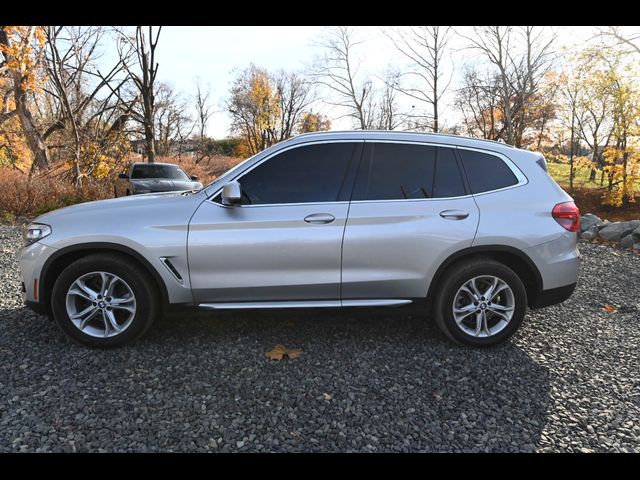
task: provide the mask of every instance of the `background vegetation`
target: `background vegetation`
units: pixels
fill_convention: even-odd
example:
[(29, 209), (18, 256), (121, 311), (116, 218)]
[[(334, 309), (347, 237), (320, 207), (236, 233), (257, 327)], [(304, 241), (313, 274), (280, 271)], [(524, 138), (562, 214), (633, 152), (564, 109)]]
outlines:
[[(576, 198), (580, 207), (614, 219), (640, 216), (636, 201), (640, 188), (640, 133), (639, 36), (624, 36), (616, 26), (599, 29), (594, 42), (572, 52), (560, 49), (553, 28), (488, 26), (458, 31), (451, 27), (424, 26), (380, 29), (380, 33), (397, 51), (397, 61), (374, 79), (356, 61), (364, 44), (353, 27), (329, 27), (317, 42), (324, 53), (301, 71), (269, 71), (253, 63), (236, 71), (224, 107), (233, 119), (229, 138), (215, 139), (207, 137), (207, 126), (214, 111), (208, 90), (198, 83), (190, 96), (155, 78), (159, 69), (171, 67), (158, 64), (155, 53), (162, 48), (162, 27), (4, 26), (0, 28), (0, 215), (9, 218), (18, 215), (30, 216), (73, 203), (112, 196), (114, 177), (132, 160), (179, 162), (188, 172), (209, 181), (243, 158), (299, 133), (328, 130), (338, 118), (349, 118), (353, 128), (444, 132), (500, 141), (519, 147), (544, 152), (552, 175)], [(473, 53), (474, 62), (455, 62), (456, 83), (443, 66), (458, 55), (453, 43)], [(453, 105), (444, 106), (443, 96), (454, 96)], [(331, 118), (320, 111), (335, 112)]]

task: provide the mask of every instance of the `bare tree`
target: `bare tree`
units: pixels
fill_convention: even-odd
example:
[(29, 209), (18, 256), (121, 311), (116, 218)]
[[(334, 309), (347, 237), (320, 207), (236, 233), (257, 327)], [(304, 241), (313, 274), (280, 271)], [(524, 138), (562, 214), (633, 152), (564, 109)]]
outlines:
[[(372, 124), (370, 128), (381, 130), (394, 130), (402, 126), (405, 121), (404, 116), (400, 113), (397, 101), (397, 92), (399, 92), (399, 82), (400, 74), (388, 66), (383, 80), (384, 84), (382, 89), (377, 96), (377, 100), (369, 109), (372, 113)], [(371, 100), (373, 103), (373, 96)]]
[(502, 137), (504, 129), (499, 98), (499, 80), (495, 75), (489, 74), (482, 75), (475, 69), (467, 69), (464, 75), (463, 84), (456, 93), (455, 105), (461, 112), (463, 116), (463, 123), (467, 134), (485, 139), (496, 140)]
[(105, 33), (102, 27), (76, 27), (50, 26), (46, 29), (47, 48), (45, 62), (49, 82), (44, 89), (47, 99), (57, 106), (48, 109), (55, 114), (49, 117), (49, 125), (43, 135), (45, 141), (57, 131), (70, 127), (73, 146), (73, 176), (76, 186), (80, 187), (88, 172), (81, 172), (81, 148), (83, 143), (96, 142), (98, 146), (104, 146), (110, 133), (119, 128), (117, 122), (121, 113), (113, 91), (118, 89), (127, 80), (118, 76), (122, 71), (124, 66), (122, 59), (117, 60), (104, 76), (97, 73), (96, 65), (101, 55), (98, 50)]
[(624, 47), (623, 53), (631, 53), (640, 54), (640, 33), (623, 34), (619, 26), (610, 26), (606, 29), (600, 29), (600, 36), (605, 40), (613, 40), (613, 47)]
[(503, 128), (499, 138), (510, 144), (521, 147), (525, 130), (531, 123), (532, 103), (539, 101), (540, 86), (551, 66), (554, 58), (552, 47), (555, 38), (554, 34), (549, 35), (546, 30), (535, 27), (485, 26), (487, 27), (475, 27), (473, 36), (465, 36), (469, 44), (469, 48), (480, 53), (487, 63), (490, 71), (495, 73), (496, 84)]
[(196, 126), (198, 134), (198, 158), (195, 163), (199, 163), (207, 154), (205, 147), (206, 141), (206, 134), (209, 121), (214, 112), (210, 102), (210, 92), (209, 88), (203, 89), (199, 78), (196, 82), (195, 106), (196, 108)]
[[(162, 27), (160, 26), (155, 32), (152, 26), (146, 27), (146, 35), (144, 26), (137, 26), (134, 39), (120, 31), (120, 39), (126, 45), (125, 49), (120, 48), (120, 57), (124, 59), (124, 65), (129, 77), (133, 82), (136, 94), (133, 102), (129, 100), (130, 105), (140, 104), (140, 108), (130, 108), (131, 118), (143, 126), (147, 159), (150, 164), (156, 161), (155, 142), (155, 81), (159, 65), (156, 61), (155, 56), (157, 46)], [(128, 61), (133, 57), (135, 61)]]
[(293, 136), (300, 120), (301, 114), (307, 109), (314, 99), (310, 83), (297, 72), (288, 72), (281, 69), (275, 77), (274, 81), (276, 88), (276, 94), (279, 101), (280, 119), (274, 132), (274, 141), (278, 142), (284, 140)]
[(187, 129), (191, 119), (187, 113), (187, 107), (186, 103), (176, 91), (172, 88), (170, 84), (163, 82), (159, 82), (156, 87), (155, 96), (155, 120), (154, 131), (156, 135), (156, 153), (159, 155), (170, 155), (176, 146), (181, 147), (180, 142), (185, 139), (182, 138)]
[(373, 87), (371, 80), (366, 78), (362, 79), (359, 73), (361, 64), (355, 58), (354, 49), (363, 42), (356, 39), (353, 31), (350, 27), (338, 26), (328, 31), (325, 37), (318, 41), (318, 45), (325, 48), (326, 52), (323, 58), (318, 61), (314, 68), (313, 77), (318, 84), (332, 91), (337, 96), (334, 101), (324, 101), (328, 104), (346, 109), (347, 115), (353, 119), (361, 130), (371, 128), (372, 118), (370, 107)]
[(431, 114), (417, 113), (409, 113), (414, 125), (437, 132), (440, 128), (439, 123), (440, 114), (439, 109), (441, 99), (450, 85), (452, 74), (447, 78), (444, 71), (444, 59), (448, 51), (448, 45), (453, 33), (453, 28), (446, 26), (418, 26), (414, 27), (405, 27), (386, 33), (398, 51), (410, 61), (409, 69), (401, 75), (409, 81), (408, 86), (398, 81), (397, 90), (431, 110)]

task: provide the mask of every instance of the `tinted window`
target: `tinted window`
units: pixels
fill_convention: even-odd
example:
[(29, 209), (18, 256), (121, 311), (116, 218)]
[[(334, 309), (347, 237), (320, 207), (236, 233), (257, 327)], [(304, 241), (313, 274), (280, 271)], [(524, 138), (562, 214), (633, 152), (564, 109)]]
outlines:
[(498, 189), (517, 184), (517, 178), (507, 165), (497, 156), (474, 151), (459, 149), (461, 155), (464, 167), (472, 193), (479, 193)]
[(179, 167), (168, 165), (160, 165), (146, 164), (144, 165), (134, 165), (131, 176), (132, 179), (160, 178), (164, 179), (185, 180), (191, 180)]
[(433, 183), (435, 163), (435, 147), (419, 145), (386, 143), (371, 143), (366, 149), (353, 199), (358, 200), (382, 200), (431, 198), (433, 193)]
[(352, 143), (331, 143), (293, 148), (275, 156), (252, 170), (238, 179), (241, 185), (244, 204), (266, 204), (320, 202), (336, 201), (343, 184), (347, 168), (356, 144)]
[(434, 197), (438, 198), (462, 196), (466, 194), (462, 176), (456, 160), (456, 155), (454, 150), (450, 148), (439, 148), (434, 185)]

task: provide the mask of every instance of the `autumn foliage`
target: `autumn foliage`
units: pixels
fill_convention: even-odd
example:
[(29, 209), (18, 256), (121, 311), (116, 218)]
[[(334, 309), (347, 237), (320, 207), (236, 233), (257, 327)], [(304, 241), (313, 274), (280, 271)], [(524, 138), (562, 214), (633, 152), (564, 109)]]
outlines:
[[(141, 161), (134, 156), (116, 164), (109, 164), (104, 174), (89, 177), (79, 189), (68, 178), (68, 167), (63, 164), (46, 173), (28, 175), (10, 167), (0, 167), (0, 220), (21, 217), (30, 218), (66, 206), (88, 201), (113, 198), (115, 177), (129, 161)], [(159, 157), (158, 161), (178, 164), (190, 175), (197, 175), (202, 183), (206, 185), (223, 173), (237, 164), (242, 159), (218, 155), (197, 163), (195, 156), (171, 157)]]

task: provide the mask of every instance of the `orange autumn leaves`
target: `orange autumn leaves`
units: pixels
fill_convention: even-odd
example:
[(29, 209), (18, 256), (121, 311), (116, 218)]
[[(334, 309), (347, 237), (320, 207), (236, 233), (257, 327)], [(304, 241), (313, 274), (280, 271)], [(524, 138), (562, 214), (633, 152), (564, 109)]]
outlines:
[(281, 361), (285, 357), (292, 359), (298, 358), (302, 354), (302, 349), (290, 349), (281, 344), (278, 344), (270, 351), (266, 353), (267, 357), (272, 360)]

